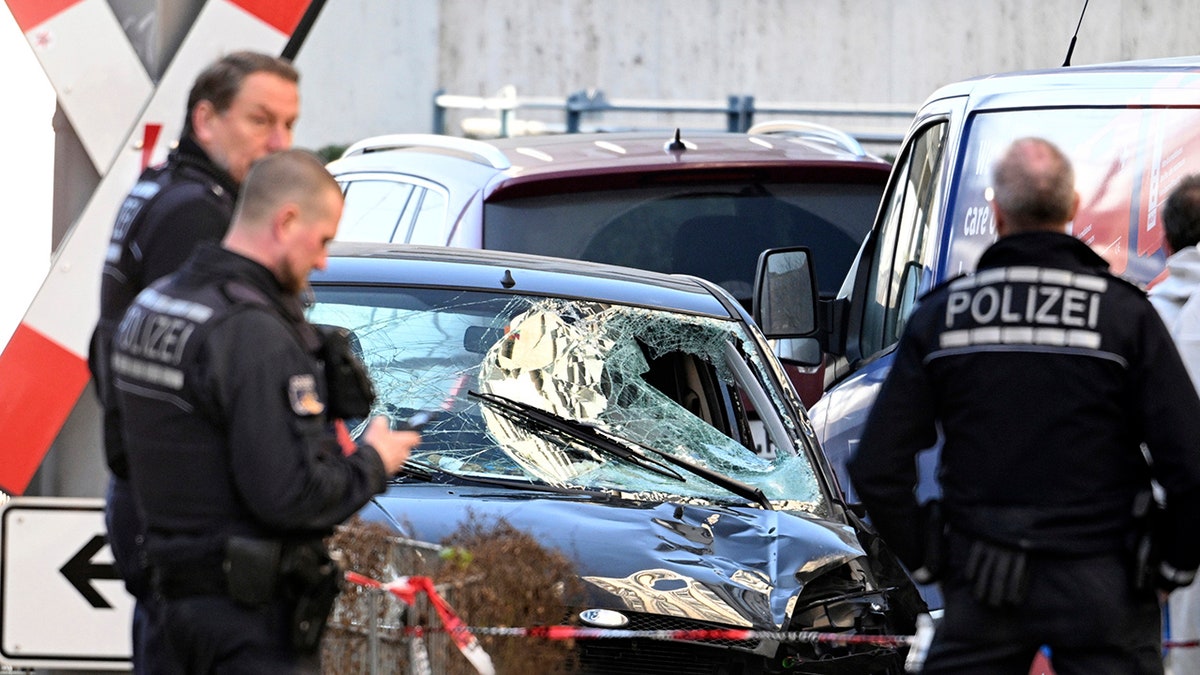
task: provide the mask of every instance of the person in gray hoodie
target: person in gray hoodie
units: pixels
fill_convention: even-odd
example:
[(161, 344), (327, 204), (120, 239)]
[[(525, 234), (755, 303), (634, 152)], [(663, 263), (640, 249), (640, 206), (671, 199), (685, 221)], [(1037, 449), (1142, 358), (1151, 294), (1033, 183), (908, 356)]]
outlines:
[[(1200, 249), (1196, 248), (1200, 240), (1200, 174), (1193, 174), (1182, 179), (1170, 194), (1161, 212), (1168, 255), (1167, 263), (1168, 276), (1150, 290), (1149, 297), (1171, 334), (1194, 384), (1200, 389)], [(1200, 640), (1200, 588), (1193, 585), (1175, 590), (1168, 599), (1169, 621), (1169, 639), (1173, 642)], [(1200, 648), (1176, 648), (1167, 651), (1167, 667), (1172, 674), (1200, 673)]]

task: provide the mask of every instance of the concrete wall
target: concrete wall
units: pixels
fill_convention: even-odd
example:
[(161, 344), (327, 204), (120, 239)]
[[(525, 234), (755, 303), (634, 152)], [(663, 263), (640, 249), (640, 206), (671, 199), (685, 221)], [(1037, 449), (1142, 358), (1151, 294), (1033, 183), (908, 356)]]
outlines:
[(295, 143), (315, 150), (330, 144), (347, 144), (366, 136), (385, 133), (426, 132), (431, 130), (433, 92), (437, 89), (439, 3), (435, 0), (328, 0), (295, 61), (301, 73), (301, 115), (296, 132)]
[[(918, 105), (938, 85), (996, 71), (1061, 66), (1084, 0), (482, 0), (402, 0), (384, 3), (365, 0), (329, 0), (298, 61), (306, 77), (304, 109), (298, 140), (305, 144), (344, 143), (373, 133), (429, 131), (432, 120), (432, 94), (438, 87), (455, 94), (488, 96), (511, 84), (523, 96), (561, 96), (587, 88), (601, 89), (611, 99), (677, 99), (722, 101), (730, 94), (754, 94), (758, 103), (801, 102)], [(1100, 0), (1089, 4), (1072, 61), (1077, 64), (1200, 53), (1200, 4), (1192, 0)]]
[[(937, 85), (995, 71), (1060, 66), (1084, 3), (1080, 0), (561, 0), (442, 0), (439, 81), (449, 92), (487, 95), (506, 83), (527, 94), (549, 94), (594, 86), (621, 97), (711, 98), (733, 93), (752, 93), (765, 100), (919, 102)], [(1200, 52), (1200, 6), (1193, 0), (1100, 0), (1089, 5), (1073, 60), (1076, 64)]]

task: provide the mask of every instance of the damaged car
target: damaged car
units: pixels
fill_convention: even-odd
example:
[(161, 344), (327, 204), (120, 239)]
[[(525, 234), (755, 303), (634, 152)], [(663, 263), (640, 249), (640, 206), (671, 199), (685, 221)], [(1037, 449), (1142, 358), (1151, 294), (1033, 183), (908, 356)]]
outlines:
[(388, 487), (360, 515), (415, 540), (442, 541), (470, 518), (501, 519), (569, 558), (585, 592), (579, 598), (564, 598), (563, 616), (579, 624), (633, 630), (749, 629), (754, 639), (655, 639), (635, 637), (577, 641), (578, 662), (585, 673), (903, 673), (903, 649), (882, 640), (794, 641), (782, 633), (809, 630), (849, 637), (910, 635), (925, 604), (893, 555), (843, 500), (794, 388), (743, 306), (723, 288), (701, 279), (562, 259), (489, 251), (404, 245), (334, 243), (326, 270), (313, 275), (309, 321), (346, 329), (377, 390), (374, 411), (421, 427), (423, 441)]

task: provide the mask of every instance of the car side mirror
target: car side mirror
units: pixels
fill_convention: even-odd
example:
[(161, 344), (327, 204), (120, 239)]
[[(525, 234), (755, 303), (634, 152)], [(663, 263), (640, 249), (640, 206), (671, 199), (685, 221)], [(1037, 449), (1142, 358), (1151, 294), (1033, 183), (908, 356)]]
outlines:
[(766, 250), (760, 255), (754, 284), (752, 316), (768, 339), (814, 337), (818, 329), (817, 316), (817, 290), (810, 252), (806, 247), (790, 247)]
[(759, 257), (753, 293), (752, 316), (766, 337), (785, 349), (786, 353), (779, 353), (779, 357), (804, 365), (814, 366), (822, 363), (822, 350), (817, 337), (819, 326), (817, 318), (818, 292), (809, 249), (805, 247), (788, 247), (765, 250)]

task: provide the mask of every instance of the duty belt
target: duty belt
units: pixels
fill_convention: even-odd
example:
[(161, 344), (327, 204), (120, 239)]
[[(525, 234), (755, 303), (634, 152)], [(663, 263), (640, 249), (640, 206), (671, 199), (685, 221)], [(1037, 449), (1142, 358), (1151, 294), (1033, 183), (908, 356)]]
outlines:
[(152, 577), (155, 591), (165, 599), (170, 600), (199, 596), (228, 596), (228, 585), (222, 562), (218, 557), (183, 561), (174, 561), (168, 564), (155, 564), (152, 569)]

